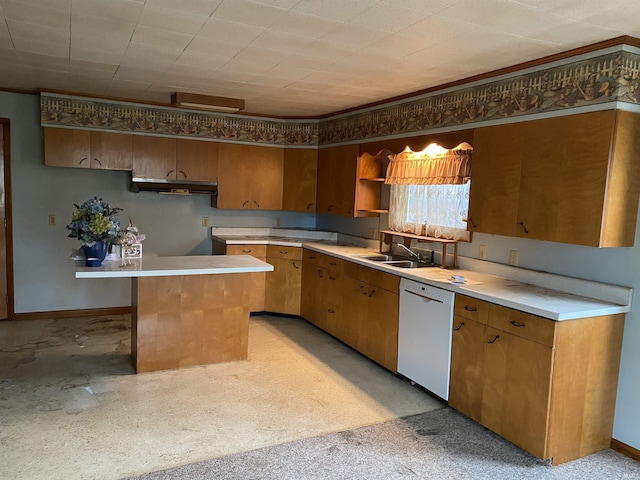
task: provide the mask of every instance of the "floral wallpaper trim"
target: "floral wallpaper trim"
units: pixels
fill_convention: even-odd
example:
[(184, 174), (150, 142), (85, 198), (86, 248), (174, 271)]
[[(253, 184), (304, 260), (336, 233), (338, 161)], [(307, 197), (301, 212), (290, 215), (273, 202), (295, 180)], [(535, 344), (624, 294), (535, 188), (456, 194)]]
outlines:
[(58, 126), (126, 132), (144, 133), (158, 135), (226, 140), (238, 143), (309, 146), (318, 146), (318, 121), (289, 121), (186, 111), (175, 109), (114, 102), (42, 93), (40, 102), (41, 106), (41, 126)]
[(426, 97), (408, 99), (400, 103), (319, 121), (264, 119), (260, 118), (196, 112), (43, 93), (41, 97), (41, 126), (59, 126), (209, 139), (251, 144), (267, 144), (289, 146), (310, 146), (340, 144), (402, 135), (427, 133), (431, 130), (454, 129), (477, 126), (480, 122), (558, 111), (566, 111), (580, 107), (621, 102), (640, 106), (640, 53), (624, 50), (620, 45), (620, 50), (573, 62), (569, 58), (565, 63), (523, 74), (514, 73), (508, 77), (460, 88), (440, 94), (436, 92)]
[(462, 87), (442, 94), (434, 93), (425, 98), (407, 100), (391, 106), (386, 106), (322, 121), (320, 125), (319, 140), (321, 145), (343, 143), (357, 140), (376, 139), (406, 133), (427, 133), (431, 130), (449, 127), (458, 129), (462, 126), (499, 119), (510, 118), (606, 103), (625, 102), (640, 105), (640, 54), (622, 50), (618, 51), (574, 62), (568, 59), (566, 63), (524, 74), (515, 73), (507, 78), (494, 81), (490, 79), (483, 83), (472, 87)]

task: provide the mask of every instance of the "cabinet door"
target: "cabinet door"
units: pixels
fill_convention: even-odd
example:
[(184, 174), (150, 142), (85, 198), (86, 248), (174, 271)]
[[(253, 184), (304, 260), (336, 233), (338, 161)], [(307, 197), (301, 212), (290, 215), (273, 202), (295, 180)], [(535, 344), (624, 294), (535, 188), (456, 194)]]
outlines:
[(218, 171), (218, 143), (205, 141), (178, 139), (176, 148), (177, 168), (177, 180), (200, 181), (213, 182), (217, 181)]
[(218, 208), (239, 209), (278, 210), (282, 208), (283, 180), (283, 148), (230, 144), (220, 144), (218, 162)]
[(266, 261), (274, 266), (274, 271), (268, 273), (266, 277), (265, 300), (265, 307), (267, 311), (277, 313), (296, 315), (300, 314), (301, 291), (302, 275), (302, 261), (296, 259), (267, 257)]
[(305, 260), (302, 266), (301, 299), (300, 313), (303, 318), (311, 323), (318, 326), (318, 313), (319, 309), (318, 304), (323, 300), (318, 298), (320, 294), (320, 288), (318, 283), (320, 267)]
[(399, 312), (399, 295), (372, 285), (365, 285), (367, 307), (366, 310), (367, 314), (366, 321), (359, 325), (358, 340), (358, 350), (371, 359), (393, 372), (397, 372), (398, 340)]
[(359, 150), (357, 145), (342, 146), (326, 148), (319, 151), (318, 166), (318, 212), (341, 215), (354, 216), (357, 162)]
[(44, 137), (45, 165), (52, 166), (56, 166), (82, 168), (90, 168), (90, 131), (56, 128), (44, 128)]
[(341, 327), (341, 340), (350, 346), (360, 351), (363, 343), (359, 338), (366, 329), (367, 324), (368, 304), (366, 284), (357, 279), (344, 275), (342, 284), (343, 300), (342, 311), (345, 324)]
[(468, 227), (470, 231), (509, 236), (515, 236), (518, 211), (518, 203), (522, 161), (524, 150), (524, 122), (476, 129), (474, 133), (469, 209), (469, 218)]
[(536, 456), (544, 459), (546, 454), (552, 369), (554, 353), (552, 348), (487, 326), (486, 336), (485, 365), (482, 404), (481, 423), (486, 427)]
[(171, 138), (134, 135), (132, 139), (133, 161), (133, 178), (164, 179), (176, 180), (176, 138)]
[(114, 170), (132, 170), (132, 135), (116, 133), (91, 131), (90, 136), (91, 167), (94, 168)]
[(486, 326), (473, 320), (455, 315), (453, 325), (449, 401), (449, 406), (478, 422), (482, 421), (481, 416), (483, 393), (483, 387)]
[[(265, 305), (265, 296), (266, 274), (270, 275), (274, 272), (252, 272), (247, 276), (250, 280), (250, 285), (247, 290), (247, 294), (249, 299), (249, 310), (252, 312), (262, 312), (266, 310)], [(227, 255), (250, 255), (262, 261), (266, 261), (266, 245), (228, 245), (226, 249)]]
[(318, 157), (318, 149), (284, 149), (283, 210), (293, 211), (312, 212), (316, 212), (317, 169)]
[(525, 155), (522, 166), (518, 209), (517, 236), (559, 242), (592, 246), (598, 246), (604, 210), (604, 203), (615, 112), (611, 110), (525, 122), (526, 132)]

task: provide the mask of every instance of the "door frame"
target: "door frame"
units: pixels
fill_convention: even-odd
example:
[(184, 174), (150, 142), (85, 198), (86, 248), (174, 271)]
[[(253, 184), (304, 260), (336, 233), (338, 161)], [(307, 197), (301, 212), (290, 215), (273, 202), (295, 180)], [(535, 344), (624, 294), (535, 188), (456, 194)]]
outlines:
[(14, 284), (13, 280), (14, 276), (13, 247), (12, 222), (12, 200), (10, 151), (11, 153), (10, 119), (6, 118), (0, 118), (0, 125), (2, 129), (4, 164), (5, 211), (6, 225), (5, 233), (6, 237), (6, 267), (7, 301), (7, 320), (14, 320), (15, 316), (14, 293)]

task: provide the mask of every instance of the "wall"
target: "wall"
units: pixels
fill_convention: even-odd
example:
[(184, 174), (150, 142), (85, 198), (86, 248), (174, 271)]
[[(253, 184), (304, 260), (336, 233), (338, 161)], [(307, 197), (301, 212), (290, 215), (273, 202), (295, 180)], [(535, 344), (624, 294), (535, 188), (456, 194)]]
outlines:
[[(208, 216), (211, 226), (286, 226), (315, 228), (315, 215), (292, 212), (252, 212), (214, 209), (210, 207), (210, 196), (194, 195), (189, 197), (161, 195), (149, 192), (133, 193), (128, 190), (130, 172), (106, 171), (50, 167), (44, 166), (43, 149), (43, 131), (40, 125), (40, 104), (38, 96), (0, 92), (0, 118), (10, 118), (11, 138), (11, 167), (13, 222), (15, 313), (19, 313), (124, 306), (130, 306), (130, 281), (123, 279), (105, 279), (87, 280), (74, 278), (74, 263), (67, 258), (71, 250), (80, 246), (79, 240), (67, 238), (66, 224), (70, 221), (74, 203), (80, 203), (94, 195), (102, 197), (112, 205), (123, 208), (120, 217), (125, 222), (129, 214), (146, 238), (143, 244), (143, 251), (152, 251), (162, 255), (188, 255), (211, 254), (210, 228), (201, 227), (201, 216)], [(57, 226), (48, 226), (48, 214), (56, 214)]]

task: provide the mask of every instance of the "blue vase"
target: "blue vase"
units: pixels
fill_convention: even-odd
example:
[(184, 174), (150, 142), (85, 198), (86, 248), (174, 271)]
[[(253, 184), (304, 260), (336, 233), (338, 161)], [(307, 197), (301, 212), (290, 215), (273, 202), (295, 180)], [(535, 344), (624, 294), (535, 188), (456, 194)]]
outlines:
[(107, 253), (108, 245), (105, 243), (100, 241), (91, 246), (82, 245), (82, 249), (86, 259), (85, 265), (88, 267), (100, 267), (105, 258)]

